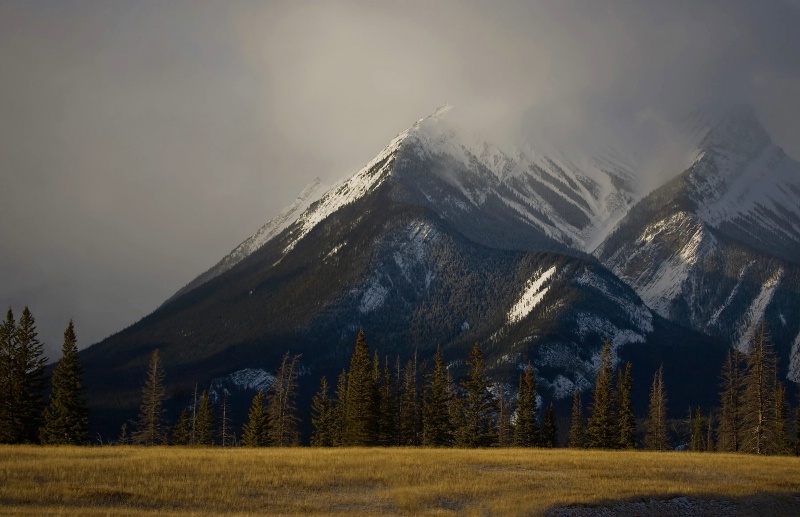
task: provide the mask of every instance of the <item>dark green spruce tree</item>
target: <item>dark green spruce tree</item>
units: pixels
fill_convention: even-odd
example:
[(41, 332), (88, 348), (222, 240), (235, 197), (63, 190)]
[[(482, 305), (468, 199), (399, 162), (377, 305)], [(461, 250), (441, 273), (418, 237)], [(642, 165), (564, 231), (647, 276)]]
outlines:
[(484, 353), (476, 342), (470, 353), (467, 363), (470, 368), (470, 376), (462, 383), (462, 387), (466, 394), (464, 401), (464, 425), (457, 431), (456, 444), (463, 447), (487, 447), (495, 444), (497, 437), (494, 416), (496, 409), (496, 402), (489, 388), (488, 380), (485, 369)]
[(706, 450), (705, 438), (706, 426), (706, 421), (699, 406), (695, 410), (691, 425), (692, 432), (690, 445), (693, 452), (702, 452)]
[(199, 407), (197, 410), (196, 418), (195, 433), (196, 445), (207, 446), (213, 446), (215, 443), (216, 427), (216, 420), (214, 412), (214, 408), (209, 395), (208, 391), (204, 390), (201, 395)]
[(34, 443), (38, 442), (45, 401), (44, 394), (46, 385), (45, 370), (47, 359), (43, 354), (43, 344), (39, 341), (34, 318), (29, 309), (25, 307), (18, 322), (16, 332), (16, 347), (12, 360), (12, 381), (13, 386), (12, 411), (12, 417), (18, 424), (14, 443)]
[(397, 444), (397, 438), (398, 394), (397, 383), (400, 381), (392, 378), (388, 355), (384, 360), (384, 367), (380, 389), (379, 416), (379, 445), (384, 446), (392, 446)]
[(434, 367), (427, 375), (424, 392), (422, 417), (423, 423), (422, 444), (426, 446), (439, 447), (450, 446), (453, 442), (453, 429), (449, 414), (450, 396), (450, 390), (448, 374), (441, 348), (437, 348), (434, 358)]
[(553, 403), (551, 402), (546, 411), (542, 428), (542, 437), (541, 446), (549, 448), (556, 448), (558, 445), (558, 430), (555, 415), (555, 409)]
[(144, 385), (142, 391), (142, 397), (136, 429), (131, 437), (133, 444), (144, 445), (157, 445), (165, 442), (164, 410), (163, 406), (165, 398), (164, 380), (165, 376), (161, 362), (159, 351), (154, 349), (150, 359)]
[(342, 370), (338, 377), (334, 403), (333, 416), (333, 446), (339, 446), (344, 445), (343, 441), (347, 396), (347, 374), (346, 370)]
[(190, 445), (192, 440), (191, 423), (191, 417), (188, 410), (184, 408), (181, 412), (179, 419), (172, 432), (172, 444), (178, 446), (186, 446)]
[(744, 386), (742, 373), (744, 357), (739, 351), (732, 349), (728, 353), (722, 372), (722, 381), (721, 404), (717, 434), (717, 450), (721, 452), (739, 452), (742, 445), (742, 397)]
[(420, 446), (421, 422), (420, 407), (418, 386), (417, 357), (415, 352), (414, 358), (408, 361), (405, 369), (403, 373), (403, 384), (400, 396), (398, 433), (399, 437), (399, 444), (405, 446)]
[(352, 357), (347, 379), (347, 390), (343, 436), (343, 444), (349, 446), (365, 446), (374, 445), (377, 433), (377, 412), (375, 394), (376, 393), (370, 354), (362, 329), (358, 335), (354, 353)]
[(248, 415), (248, 422), (243, 425), (242, 445), (246, 447), (265, 447), (270, 445), (269, 424), (267, 413), (267, 399), (263, 390), (259, 390), (252, 400)]
[(569, 437), (569, 447), (574, 448), (583, 448), (585, 445), (585, 431), (583, 415), (583, 410), (581, 398), (581, 392), (578, 388), (573, 393), (573, 399), (571, 417), (571, 423)]
[(89, 419), (87, 406), (82, 397), (84, 389), (82, 371), (78, 358), (77, 341), (74, 329), (74, 323), (70, 321), (64, 335), (64, 342), (62, 348), (62, 356), (53, 373), (52, 380), (52, 390), (49, 403), (44, 415), (44, 423), (41, 434), (42, 442), (46, 444), (85, 444), (88, 440)]
[(518, 447), (532, 447), (537, 445), (540, 441), (540, 432), (538, 424), (537, 382), (534, 368), (529, 361), (519, 380), (519, 391), (517, 407), (516, 422), (514, 433), (514, 445)]
[(334, 402), (329, 393), (329, 387), (326, 376), (322, 376), (319, 390), (312, 399), (311, 412), (311, 418), (313, 429), (311, 440), (311, 446), (320, 447), (331, 447), (335, 445), (335, 413)]
[(619, 427), (615, 418), (613, 403), (614, 396), (612, 383), (613, 379), (612, 362), (612, 344), (611, 340), (606, 340), (601, 353), (601, 364), (597, 376), (591, 415), (588, 421), (587, 432), (587, 446), (594, 448), (603, 448), (608, 449), (617, 447), (619, 442)]
[(655, 374), (651, 390), (647, 424), (646, 425), (645, 445), (647, 449), (658, 451), (665, 451), (669, 449), (669, 441), (667, 429), (667, 396), (665, 387), (663, 381), (663, 364)]
[(632, 395), (632, 388), (633, 384), (632, 373), (632, 366), (629, 361), (626, 365), (624, 372), (620, 372), (618, 384), (618, 397), (619, 409), (617, 417), (618, 418), (620, 434), (619, 446), (622, 448), (632, 449), (636, 447), (636, 417), (633, 406)]
[(0, 326), (0, 443), (16, 443), (21, 425), (18, 414), (15, 414), (15, 377), (14, 358), (16, 354), (16, 322), (12, 310), (8, 308), (6, 319)]

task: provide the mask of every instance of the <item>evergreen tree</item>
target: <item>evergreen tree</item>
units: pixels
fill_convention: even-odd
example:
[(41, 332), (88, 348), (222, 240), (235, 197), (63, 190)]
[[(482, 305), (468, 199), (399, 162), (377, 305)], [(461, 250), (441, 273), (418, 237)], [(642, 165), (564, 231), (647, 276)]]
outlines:
[(380, 387), (379, 418), (379, 426), (380, 430), (379, 439), (379, 445), (384, 446), (391, 446), (397, 444), (397, 419), (398, 395), (397, 384), (398, 380), (392, 378), (388, 356), (385, 357), (382, 383)]
[(651, 450), (664, 451), (669, 450), (669, 443), (667, 431), (667, 396), (663, 380), (663, 364), (655, 374), (651, 390), (645, 439), (645, 447)]
[(558, 444), (558, 431), (555, 416), (555, 411), (553, 403), (551, 402), (546, 411), (542, 431), (542, 446), (550, 448), (555, 448)]
[(47, 358), (43, 356), (43, 346), (39, 340), (34, 318), (29, 309), (25, 307), (19, 320), (16, 331), (16, 346), (12, 356), (12, 419), (15, 423), (16, 436), (13, 441), (19, 443), (33, 443), (37, 441), (44, 408), (44, 393), (46, 384), (45, 369)]
[(252, 400), (248, 415), (248, 422), (243, 425), (242, 444), (246, 447), (264, 447), (270, 445), (269, 424), (267, 413), (267, 398), (263, 390), (259, 390)]
[(333, 446), (339, 446), (344, 445), (343, 440), (346, 409), (347, 385), (347, 373), (344, 369), (338, 377), (336, 391), (336, 399), (334, 405), (333, 417), (334, 421), (333, 428)]
[(466, 395), (464, 402), (464, 424), (457, 432), (457, 444), (466, 447), (486, 447), (494, 444), (497, 438), (495, 430), (494, 415), (496, 408), (495, 400), (489, 389), (485, 368), (484, 355), (478, 344), (475, 342), (466, 365), (471, 367), (470, 376), (462, 385)]
[(611, 340), (606, 340), (601, 355), (601, 364), (597, 376), (591, 415), (588, 422), (587, 431), (587, 446), (595, 448), (613, 448), (618, 445), (620, 432), (617, 423), (614, 418), (613, 403), (614, 397), (612, 383), (613, 378), (612, 365), (612, 344)]
[(625, 368), (624, 373), (620, 372), (618, 384), (618, 391), (619, 409), (618, 416), (620, 435), (619, 446), (622, 448), (632, 449), (636, 447), (636, 417), (633, 406), (632, 395), (632, 364), (628, 362)]
[(581, 399), (581, 391), (577, 388), (573, 393), (573, 400), (571, 416), (571, 424), (569, 438), (569, 447), (576, 448), (580, 448), (584, 447), (584, 439), (585, 431), (583, 419), (583, 411)]
[(55, 368), (52, 379), (52, 390), (49, 405), (44, 414), (44, 425), (42, 431), (42, 442), (49, 444), (82, 444), (88, 442), (88, 410), (82, 398), (83, 389), (82, 370), (78, 360), (77, 342), (73, 324), (71, 320), (64, 334), (61, 360)]
[(206, 446), (213, 446), (216, 428), (216, 421), (213, 406), (208, 392), (204, 390), (201, 395), (199, 407), (197, 411), (195, 429), (195, 437), (197, 445)]
[(800, 406), (795, 411), (795, 455), (800, 455)]
[(145, 381), (142, 392), (142, 398), (136, 430), (132, 436), (133, 443), (143, 445), (155, 445), (165, 442), (163, 403), (165, 399), (164, 380), (165, 375), (161, 363), (159, 351), (155, 350), (151, 355)]
[(311, 410), (313, 430), (311, 440), (311, 445), (318, 447), (330, 447), (335, 444), (334, 435), (335, 418), (334, 411), (334, 401), (329, 395), (329, 389), (327, 378), (323, 376), (321, 380), (320, 388), (313, 398)]
[(9, 307), (6, 319), (0, 326), (0, 443), (15, 443), (22, 427), (19, 417), (15, 410), (15, 388), (19, 385), (15, 380), (14, 360), (17, 348), (16, 343), (16, 322), (12, 311)]
[(741, 449), (742, 431), (742, 398), (743, 386), (742, 365), (744, 358), (742, 354), (733, 348), (728, 353), (722, 372), (722, 382), (721, 405), (717, 438), (717, 449), (722, 452), (737, 452)]
[(425, 395), (423, 400), (422, 421), (423, 425), (422, 438), (422, 444), (428, 446), (439, 447), (451, 445), (453, 440), (453, 430), (449, 412), (450, 396), (450, 389), (448, 375), (441, 348), (437, 348), (434, 358), (434, 367), (426, 376)]
[(776, 372), (776, 360), (768, 340), (765, 326), (762, 322), (761, 330), (758, 335), (754, 337), (750, 353), (747, 357), (747, 365), (744, 381), (745, 387), (742, 406), (743, 414), (743, 430), (742, 451), (758, 454), (772, 454), (777, 452), (777, 430), (775, 386)]
[(400, 445), (409, 446), (415, 446), (420, 445), (420, 406), (417, 386), (418, 382), (417, 367), (417, 357), (415, 352), (413, 360), (409, 360), (403, 373), (404, 382), (402, 391), (400, 397), (399, 420), (399, 425), (398, 432)]
[(358, 335), (354, 353), (352, 357), (347, 379), (347, 390), (343, 437), (343, 444), (350, 446), (366, 446), (375, 444), (376, 434), (376, 409), (374, 378), (369, 349), (365, 339), (363, 329)]
[(298, 372), (297, 367), (300, 356), (296, 355), (292, 356), (287, 352), (283, 357), (281, 366), (278, 371), (274, 382), (270, 390), (267, 413), (269, 424), (269, 432), (271, 444), (277, 446), (285, 447), (297, 445), (299, 441), (298, 425), (299, 421), (296, 405), (297, 383)]
[(172, 437), (172, 441), (173, 445), (186, 446), (191, 444), (191, 417), (187, 409), (183, 409), (176, 425), (173, 430)]
[(706, 450), (706, 446), (704, 440), (704, 435), (706, 431), (706, 423), (699, 405), (695, 411), (693, 421), (691, 427), (692, 431), (691, 438), (691, 450), (695, 452), (701, 452)]
[(776, 417), (775, 421), (776, 425), (775, 436), (775, 448), (774, 452), (777, 454), (788, 454), (791, 450), (790, 430), (789, 409), (786, 397), (786, 390), (783, 384), (776, 379), (775, 381)]
[(516, 423), (514, 431), (514, 445), (518, 447), (532, 447), (540, 443), (538, 421), (537, 384), (535, 370), (529, 362), (519, 380), (519, 391), (517, 407)]
[(506, 392), (505, 384), (500, 383), (498, 386), (498, 424), (497, 439), (499, 447), (507, 447), (513, 444), (514, 434), (512, 424), (512, 407)]

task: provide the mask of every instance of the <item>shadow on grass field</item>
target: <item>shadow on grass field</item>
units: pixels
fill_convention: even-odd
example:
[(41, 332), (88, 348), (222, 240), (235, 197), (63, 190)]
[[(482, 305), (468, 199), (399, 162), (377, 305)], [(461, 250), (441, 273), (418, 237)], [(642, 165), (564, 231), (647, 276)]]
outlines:
[(359, 449), (241, 449), (156, 447), (152, 448), (120, 447), (99, 448), (0, 446), (0, 513), (13, 515), (116, 516), (141, 515), (370, 515), (393, 514), (436, 515), (665, 515), (751, 514), (800, 515), (800, 458), (715, 454), (503, 449), (474, 450), (446, 449)]

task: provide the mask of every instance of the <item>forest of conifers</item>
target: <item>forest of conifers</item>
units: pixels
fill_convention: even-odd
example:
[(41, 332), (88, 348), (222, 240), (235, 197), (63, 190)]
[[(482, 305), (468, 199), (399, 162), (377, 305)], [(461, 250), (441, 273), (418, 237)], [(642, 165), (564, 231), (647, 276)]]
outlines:
[[(537, 388), (536, 371), (530, 363), (522, 369), (516, 393), (488, 380), (483, 353), (477, 342), (465, 361), (470, 373), (456, 383), (439, 348), (430, 364), (412, 359), (404, 364), (370, 352), (363, 331), (359, 332), (349, 369), (342, 371), (333, 387), (324, 376), (310, 407), (311, 446), (556, 447), (560, 445), (554, 404), (543, 407)], [(763, 324), (746, 355), (732, 349), (722, 367), (719, 406), (704, 416), (699, 407), (689, 411), (683, 436), (676, 435), (667, 417), (668, 389), (663, 382), (663, 367), (654, 374), (647, 415), (636, 416), (632, 402), (633, 366), (630, 362), (618, 369), (613, 368), (611, 341), (605, 342), (590, 404), (584, 404), (579, 390), (574, 391), (567, 446), (579, 448), (672, 450), (678, 446), (696, 451), (744, 452), (758, 454), (798, 454), (800, 450), (800, 407), (792, 412), (784, 385), (778, 377), (776, 359)], [(34, 318), (26, 306), (18, 322), (10, 308), (0, 330), (0, 443), (89, 444), (89, 412), (81, 395), (84, 389), (73, 322), (65, 330), (62, 356), (47, 384), (42, 344), (38, 340)], [(153, 353), (144, 380), (139, 415), (129, 431), (126, 422), (116, 443), (152, 445), (280, 447), (301, 445), (301, 412), (297, 406), (300, 355), (286, 354), (269, 390), (256, 393), (246, 422), (240, 431), (231, 427), (226, 396), (216, 409), (207, 390), (195, 394), (193, 403), (183, 410), (175, 426), (166, 424), (164, 374), (158, 350)]]

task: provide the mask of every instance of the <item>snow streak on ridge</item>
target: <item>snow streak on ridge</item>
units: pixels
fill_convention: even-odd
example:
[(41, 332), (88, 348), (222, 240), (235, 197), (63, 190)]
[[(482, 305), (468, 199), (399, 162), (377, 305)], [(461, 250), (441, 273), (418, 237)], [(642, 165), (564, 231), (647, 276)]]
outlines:
[(509, 310), (508, 321), (510, 324), (517, 323), (529, 314), (534, 309), (549, 290), (549, 286), (542, 289), (542, 286), (556, 273), (556, 266), (553, 266), (538, 277), (535, 276), (526, 283), (525, 290), (520, 298), (513, 307)]

